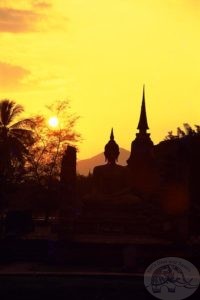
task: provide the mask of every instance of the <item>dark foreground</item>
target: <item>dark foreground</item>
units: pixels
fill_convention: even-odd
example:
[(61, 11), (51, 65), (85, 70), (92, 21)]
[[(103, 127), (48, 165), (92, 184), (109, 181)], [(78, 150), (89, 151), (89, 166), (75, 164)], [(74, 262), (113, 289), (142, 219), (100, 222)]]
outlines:
[[(149, 294), (146, 290), (143, 283), (143, 276), (139, 276), (135, 274), (99, 274), (72, 274), (60, 273), (50, 274), (32, 273), (34, 274), (2, 275), (0, 277), (0, 295), (1, 299), (73, 299), (79, 300), (82, 299), (92, 300), (123, 299), (157, 299)], [(189, 299), (200, 299), (200, 294), (198, 289)]]
[[(180, 245), (178, 248), (171, 245), (139, 245), (133, 253), (135, 257), (131, 257), (128, 250), (128, 260), (124, 254), (124, 250), (118, 245), (102, 245), (98, 244), (94, 245), (80, 243), (69, 245), (68, 242), (58, 242), (57, 247), (52, 253), (52, 246), (49, 241), (5, 240), (1, 241), (0, 262), (0, 299), (54, 299), (79, 300), (83, 299), (90, 300), (115, 300), (119, 299), (123, 300), (136, 299), (158, 299), (153, 296), (145, 289), (143, 276), (146, 267), (156, 259), (168, 256), (174, 256), (183, 257), (189, 260), (199, 269), (200, 264), (199, 259), (200, 248), (196, 246), (194, 247), (182, 248)], [(200, 288), (189, 299), (200, 300)], [(131, 253), (134, 248), (131, 247)]]
[(11, 299), (16, 299), (16, 295), (20, 299), (44, 299), (48, 298), (63, 299), (130, 299), (152, 299), (145, 289), (143, 283), (143, 278), (132, 275), (127, 276), (125, 275), (90, 274), (82, 274), (73, 275), (62, 273), (58, 273), (56, 274), (51, 274), (13, 275), (1, 276), (0, 281), (1, 299), (8, 297)]

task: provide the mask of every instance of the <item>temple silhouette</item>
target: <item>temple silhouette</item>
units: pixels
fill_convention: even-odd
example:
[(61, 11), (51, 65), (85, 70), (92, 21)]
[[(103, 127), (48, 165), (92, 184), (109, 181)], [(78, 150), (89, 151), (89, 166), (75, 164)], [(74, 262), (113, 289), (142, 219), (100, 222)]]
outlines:
[[(93, 173), (90, 176), (91, 188), (86, 194), (79, 195), (75, 188), (77, 179), (77, 176), (72, 176), (73, 180), (69, 183), (69, 173), (76, 174), (76, 151), (70, 151), (71, 146), (63, 157), (61, 175), (61, 183), (64, 187), (62, 197), (62, 204), (60, 208), (60, 215), (62, 215), (62, 220), (66, 219), (66, 226), (64, 230), (64, 223), (60, 226), (62, 232), (74, 234), (87, 234), (101, 236), (108, 235), (119, 238), (131, 235), (149, 238), (155, 238), (163, 240), (185, 240), (188, 236), (188, 216), (187, 181), (181, 180), (174, 180), (170, 182), (170, 177), (165, 178), (162, 173), (166, 173), (166, 169), (162, 160), (163, 156), (162, 145), (154, 145), (150, 136), (146, 110), (145, 95), (145, 89), (143, 89), (141, 108), (136, 136), (132, 142), (130, 156), (127, 161), (127, 166), (122, 166), (117, 164), (119, 154), (119, 146), (115, 140), (113, 128), (110, 132), (110, 139), (106, 144), (104, 150), (105, 164), (94, 167)], [(73, 220), (69, 226), (69, 219)], [(178, 205), (176, 199), (180, 198)], [(65, 189), (70, 186), (70, 191)], [(59, 226), (56, 227), (59, 233)]]
[[(130, 143), (130, 154), (125, 167), (117, 163), (120, 155), (120, 148), (115, 137), (115, 132), (112, 128), (104, 147), (104, 154), (105, 158), (100, 165), (95, 166), (92, 172), (86, 177), (77, 174), (77, 151), (75, 147), (69, 145), (62, 156), (59, 178), (49, 191), (40, 194), (41, 189), (36, 186), (35, 190), (28, 187), (28, 192), (23, 188), (24, 203), (28, 203), (26, 193), (31, 196), (34, 204), (36, 195), (40, 201), (45, 200), (44, 207), (31, 211), (32, 207), (28, 210), (22, 205), (23, 211), (16, 210), (7, 213), (2, 224), (2, 243), (1, 258), (26, 261), (37, 260), (56, 265), (97, 269), (125, 272), (129, 270), (143, 274), (146, 267), (155, 260), (161, 257), (185, 257), (191, 261), (196, 260), (200, 266), (199, 255), (199, 245), (198, 238), (200, 234), (199, 217), (200, 213), (199, 202), (200, 193), (199, 188), (199, 177), (200, 161), (199, 157), (200, 141), (200, 135), (189, 135), (182, 139), (163, 140), (155, 146), (151, 139), (145, 101), (145, 89), (143, 88), (142, 98), (135, 138)], [(45, 217), (45, 210), (51, 202), (55, 205), (47, 214), (48, 218)], [(34, 212), (38, 213), (43, 212), (43, 218), (34, 217)], [(12, 201), (18, 203), (15, 194)]]

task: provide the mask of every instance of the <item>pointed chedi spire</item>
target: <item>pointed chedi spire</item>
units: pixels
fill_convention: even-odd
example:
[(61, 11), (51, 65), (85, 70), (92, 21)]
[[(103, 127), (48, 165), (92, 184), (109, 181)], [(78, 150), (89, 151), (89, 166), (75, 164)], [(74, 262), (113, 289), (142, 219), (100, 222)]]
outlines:
[(110, 140), (114, 140), (114, 137), (113, 128), (111, 129)]
[(143, 94), (142, 101), (141, 110), (140, 117), (137, 129), (139, 129), (140, 132), (145, 132), (149, 129), (147, 119), (146, 113), (145, 98), (145, 86), (143, 86)]
[(129, 158), (127, 161), (129, 167), (133, 169), (134, 169), (137, 164), (139, 160), (145, 160), (149, 156), (151, 156), (153, 145), (153, 143), (150, 137), (150, 133), (147, 133), (148, 128), (149, 129), (147, 120), (145, 102), (145, 89), (143, 85), (143, 93), (141, 109), (139, 121), (137, 129), (140, 131), (136, 134), (136, 139), (132, 141), (131, 146), (131, 153)]

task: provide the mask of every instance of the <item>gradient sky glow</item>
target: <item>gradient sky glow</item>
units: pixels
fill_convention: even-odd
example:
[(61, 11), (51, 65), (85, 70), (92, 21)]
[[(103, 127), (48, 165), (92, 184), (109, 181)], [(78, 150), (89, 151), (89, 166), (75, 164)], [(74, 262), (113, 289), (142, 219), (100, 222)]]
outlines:
[(148, 119), (152, 140), (156, 143), (163, 139), (169, 130), (174, 130), (186, 121), (192, 125), (200, 123), (200, 1), (194, 0), (69, 0), (41, 1), (23, 0), (0, 0), (0, 99), (9, 98), (24, 105), (28, 114), (38, 113), (44, 113), (46, 104), (62, 99), (71, 99), (71, 111), (81, 116), (76, 128), (82, 135), (83, 141), (80, 145), (79, 159), (86, 158), (101, 152), (109, 137), (111, 127), (114, 127), (115, 137), (119, 145), (129, 150), (131, 142), (135, 136), (142, 96), (142, 85), (146, 85), (146, 104)]

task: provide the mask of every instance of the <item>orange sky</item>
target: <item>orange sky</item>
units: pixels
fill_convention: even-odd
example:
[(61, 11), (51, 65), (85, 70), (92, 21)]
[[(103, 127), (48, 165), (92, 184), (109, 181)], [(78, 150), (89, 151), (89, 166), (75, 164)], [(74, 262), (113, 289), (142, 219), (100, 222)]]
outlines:
[(71, 111), (81, 116), (77, 128), (84, 139), (80, 146), (79, 158), (86, 158), (101, 152), (108, 139), (111, 127), (114, 127), (116, 141), (122, 147), (129, 149), (131, 142), (135, 136), (139, 115), (143, 82), (146, 86), (146, 102), (149, 125), (152, 138), (155, 144), (164, 138), (168, 131), (186, 122), (192, 125), (200, 123), (199, 113), (200, 85), (200, 1), (194, 0), (84, 0), (57, 0), (53, 1), (25, 0), (0, 0), (0, 47), (1, 51), (0, 66), (0, 98), (11, 98), (24, 105), (28, 114), (43, 113), (45, 105), (54, 101), (68, 98), (71, 102)]

